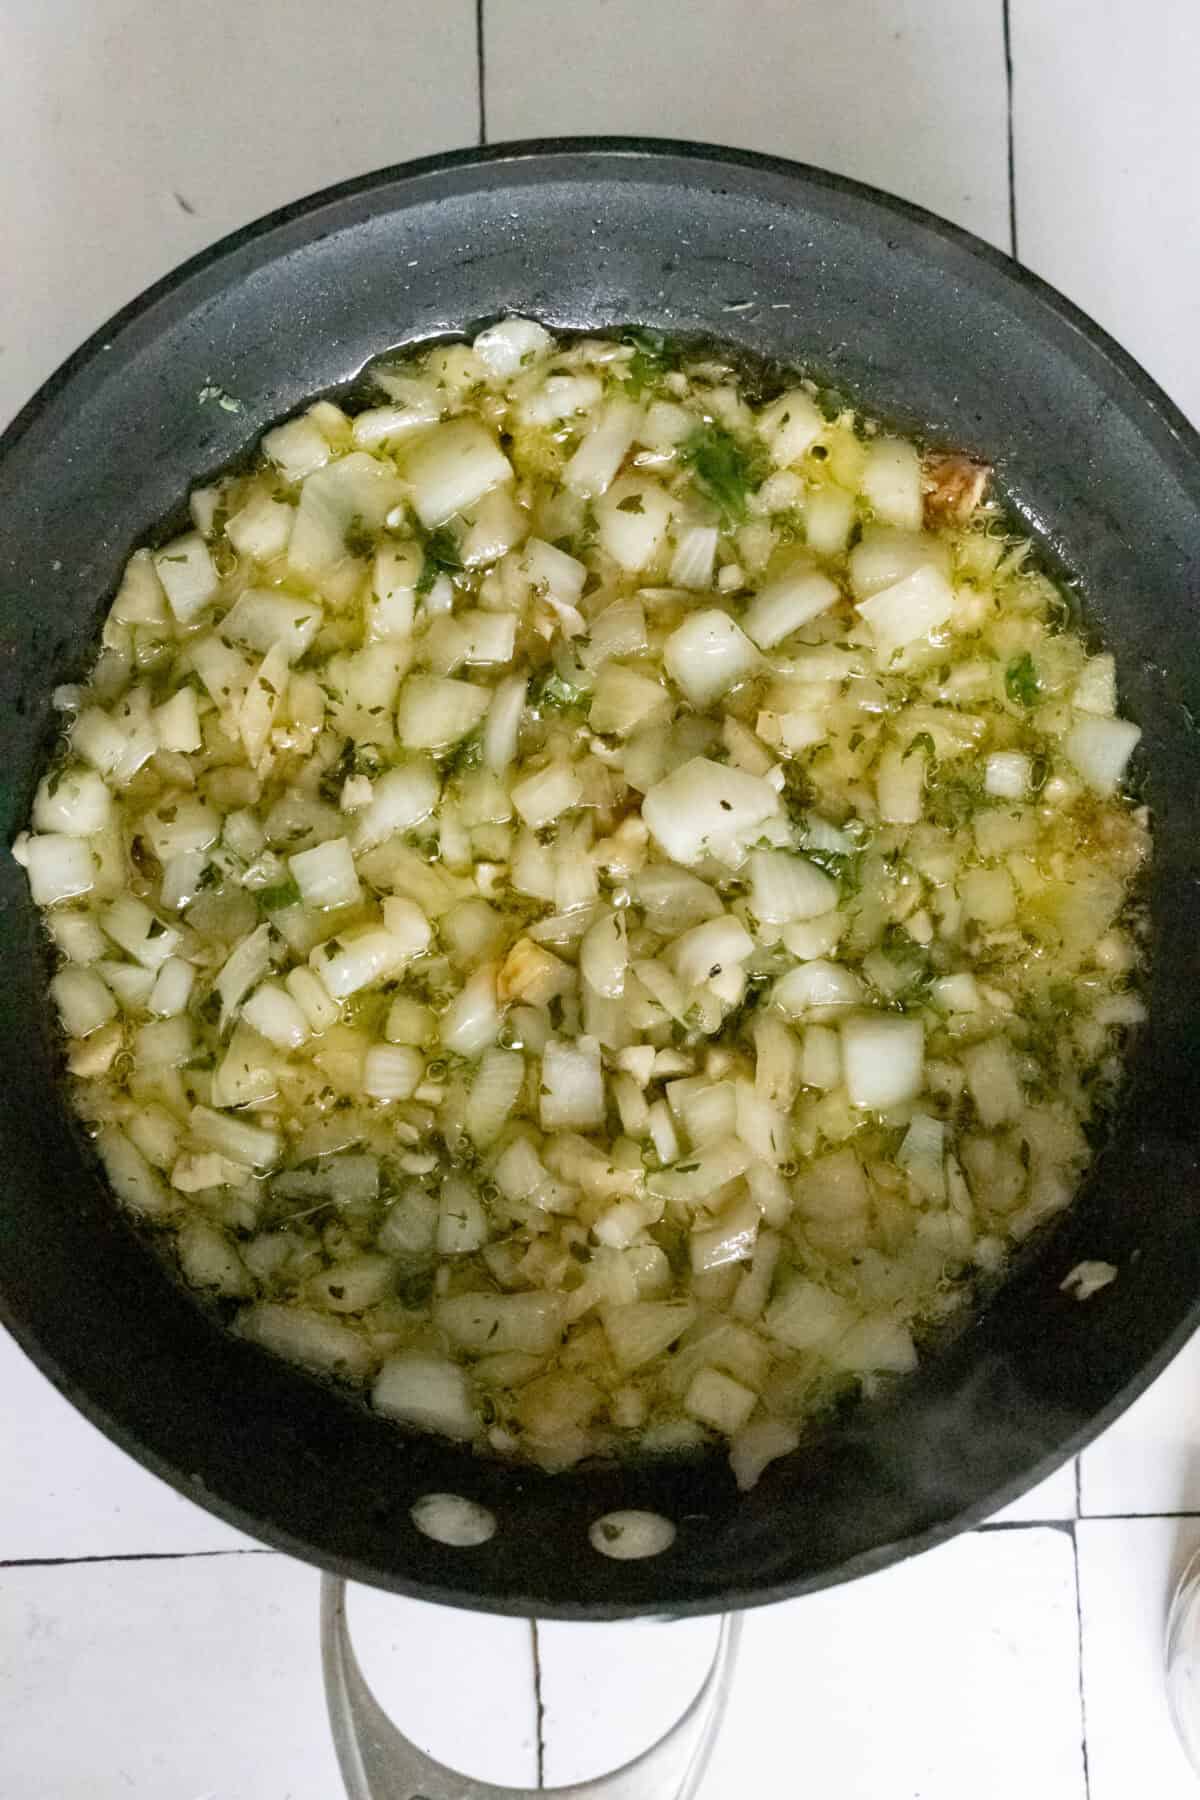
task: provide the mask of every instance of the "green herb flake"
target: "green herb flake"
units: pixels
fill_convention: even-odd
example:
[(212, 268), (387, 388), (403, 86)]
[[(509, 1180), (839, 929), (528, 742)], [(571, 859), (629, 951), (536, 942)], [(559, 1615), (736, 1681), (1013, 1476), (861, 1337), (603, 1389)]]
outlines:
[(423, 597), (431, 591), (436, 581), (443, 573), (452, 575), (461, 571), (463, 566), (458, 541), (448, 527), (443, 526), (431, 532), (424, 542), (424, 560), (421, 574), (416, 585), (416, 594)]
[(643, 497), (639, 494), (632, 494), (617, 503), (616, 510), (622, 513), (637, 515), (642, 515), (645, 511)]
[(691, 469), (696, 483), (721, 512), (727, 525), (743, 523), (747, 516), (747, 496), (765, 479), (766, 467), (762, 453), (743, 444), (720, 425), (710, 424), (697, 429), (681, 444), (680, 455), (682, 462)]
[(290, 877), (275, 886), (258, 890), (256, 897), (260, 908), (267, 913), (278, 911), (301, 903), (301, 893), (294, 879)]
[(1031, 655), (1026, 652), (1008, 665), (1005, 675), (1006, 693), (1011, 701), (1026, 708), (1036, 705), (1041, 689), (1041, 683)]

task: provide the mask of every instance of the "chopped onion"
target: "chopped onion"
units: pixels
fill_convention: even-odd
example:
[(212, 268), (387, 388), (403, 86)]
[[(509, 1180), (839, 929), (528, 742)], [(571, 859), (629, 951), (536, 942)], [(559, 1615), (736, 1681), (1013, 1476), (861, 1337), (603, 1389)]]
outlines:
[(244, 645), (262, 655), (276, 646), (280, 647), (289, 665), (299, 659), (310, 646), (320, 627), (323, 616), (321, 605), (270, 589), (248, 588), (220, 622), (220, 635), (232, 643)]
[(378, 1412), (416, 1429), (436, 1432), (453, 1440), (468, 1441), (477, 1431), (477, 1416), (465, 1370), (445, 1357), (413, 1351), (404, 1351), (386, 1359), (372, 1389), (372, 1404)]
[(924, 1029), (920, 1020), (881, 1014), (853, 1016), (841, 1024), (841, 1042), (845, 1084), (852, 1107), (883, 1112), (917, 1096), (922, 1086), (924, 1055)]
[(759, 432), (769, 448), (772, 459), (778, 467), (788, 466), (798, 461), (821, 435), (825, 428), (824, 420), (814, 400), (803, 389), (796, 388), (787, 391), (760, 413), (757, 423)]
[(862, 984), (853, 971), (840, 965), (818, 958), (801, 964), (779, 979), (772, 988), (771, 1001), (785, 1016), (795, 1019), (803, 1018), (817, 1010), (856, 1005), (862, 997)]
[(609, 401), (597, 414), (593, 424), (566, 465), (562, 478), (567, 488), (587, 498), (595, 498), (604, 494), (613, 482), (639, 430), (642, 419), (642, 409), (633, 401), (618, 398)]
[(754, 941), (739, 920), (728, 913), (690, 929), (675, 941), (670, 953), (677, 975), (686, 985), (697, 986), (712, 981), (731, 965), (738, 965), (746, 960), (754, 950)]
[(171, 542), (154, 556), (155, 571), (175, 619), (182, 625), (189, 624), (212, 603), (219, 588), (219, 579), (206, 544), (198, 532), (193, 531)]
[(645, 822), (668, 856), (684, 864), (696, 863), (707, 852), (729, 861), (738, 855), (737, 842), (782, 810), (776, 790), (766, 780), (697, 756), (653, 786), (644, 796), (642, 812)]
[(500, 1023), (496, 992), (496, 968), (489, 964), (476, 970), (442, 1017), (440, 1028), (441, 1043), (448, 1052), (468, 1057), (477, 1056), (497, 1039)]
[(862, 493), (877, 519), (888, 525), (913, 531), (921, 529), (923, 513), (922, 472), (919, 452), (912, 442), (891, 438), (878, 438), (869, 446), (864, 461), (861, 483)]
[(714, 564), (720, 533), (715, 527), (697, 526), (688, 528), (679, 534), (669, 573), (671, 586), (700, 591), (706, 590), (712, 586)]
[(416, 1090), (424, 1076), (425, 1062), (420, 1052), (410, 1047), (390, 1044), (373, 1045), (367, 1052), (364, 1064), (364, 1091), (370, 1098), (386, 1102), (409, 1099)]
[(525, 1069), (524, 1059), (518, 1052), (490, 1047), (483, 1053), (470, 1090), (465, 1117), (466, 1131), (478, 1148), (486, 1148), (493, 1142), (515, 1106), (524, 1081)]
[(1124, 777), (1128, 763), (1142, 735), (1140, 728), (1124, 720), (1101, 717), (1086, 717), (1076, 720), (1063, 741), (1064, 753), (1094, 792), (1106, 797), (1116, 793)]
[(59, 834), (75, 838), (88, 838), (103, 830), (112, 817), (112, 797), (101, 776), (90, 770), (73, 769), (43, 780), (39, 785), (33, 807), (34, 830), (48, 835)]
[(404, 469), (413, 506), (426, 530), (435, 528), (479, 501), (493, 487), (513, 479), (513, 469), (491, 434), (473, 419), (461, 418), (442, 424), (422, 436), (405, 461)]
[(905, 646), (947, 622), (954, 611), (954, 592), (945, 576), (931, 565), (924, 565), (892, 586), (881, 589), (869, 599), (858, 603), (858, 611), (872, 628), (877, 654), (885, 665)]
[(534, 832), (549, 824), (563, 812), (577, 806), (582, 796), (581, 784), (573, 766), (555, 761), (518, 783), (511, 790), (513, 803), (525, 824)]
[(118, 1009), (112, 993), (98, 973), (91, 969), (70, 965), (60, 969), (50, 982), (51, 993), (58, 1008), (64, 1030), (70, 1037), (85, 1038), (115, 1017)]
[(281, 1151), (281, 1141), (277, 1132), (250, 1123), (246, 1120), (196, 1105), (189, 1116), (189, 1127), (193, 1140), (203, 1147), (212, 1149), (249, 1169), (268, 1170), (278, 1161)]
[(837, 906), (839, 894), (837, 883), (806, 858), (778, 850), (755, 850), (750, 854), (749, 863), (752, 886), (752, 906), (755, 916), (766, 922), (784, 924), (821, 917)]
[(348, 839), (340, 836), (288, 857), (288, 865), (305, 904), (321, 910), (357, 905), (363, 896)]
[(244, 1004), (242, 1014), (243, 1021), (271, 1043), (282, 1049), (297, 1049), (307, 1042), (311, 1034), (309, 1019), (294, 995), (278, 982), (268, 981), (262, 983)]
[(769, 650), (838, 602), (841, 594), (835, 582), (813, 567), (810, 558), (799, 558), (788, 573), (779, 576), (758, 591), (747, 610), (743, 621), (746, 631), (761, 650)]
[(645, 570), (658, 554), (666, 539), (672, 512), (671, 501), (662, 486), (642, 478), (627, 476), (613, 483), (595, 507), (601, 545), (623, 569), (635, 573)]
[(310, 955), (310, 964), (332, 998), (339, 1001), (395, 973), (413, 958), (414, 951), (387, 930), (372, 925), (339, 935), (316, 947)]
[(605, 1093), (599, 1046), (593, 1039), (581, 1037), (573, 1043), (555, 1039), (548, 1041), (543, 1052), (540, 1091), (540, 1119), (543, 1130), (588, 1130), (603, 1126), (605, 1115)]
[(401, 742), (410, 750), (445, 750), (478, 727), (489, 707), (491, 691), (466, 682), (429, 675), (408, 676), (401, 687), (397, 717), (397, 729)]
[(668, 673), (695, 707), (702, 710), (732, 687), (747, 679), (758, 668), (759, 658), (753, 644), (727, 614), (716, 609), (704, 609), (690, 615), (666, 641), (663, 650), (663, 660)]
[(544, 327), (529, 319), (513, 316), (502, 320), (479, 333), (473, 341), (473, 348), (494, 377), (506, 378), (535, 363), (553, 350), (553, 340)]

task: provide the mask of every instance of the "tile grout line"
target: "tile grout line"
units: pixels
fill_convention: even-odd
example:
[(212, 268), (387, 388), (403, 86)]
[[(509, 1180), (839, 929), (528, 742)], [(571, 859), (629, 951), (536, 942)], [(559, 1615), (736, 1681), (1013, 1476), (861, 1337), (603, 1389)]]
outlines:
[(481, 147), (487, 144), (485, 32), (484, 9), (485, 0), (476, 0), (475, 14), (476, 18), (476, 61), (478, 96), (478, 142)]
[(1080, 1737), (1084, 1784), (1084, 1800), (1090, 1800), (1090, 1776), (1087, 1731), (1085, 1683), (1084, 1674), (1084, 1642), (1079, 1551), (1076, 1523), (1072, 1523), (1071, 1528), (1076, 1603), (1078, 1688), (1080, 1719)]
[(1011, 24), (1011, 0), (1002, 0), (1002, 19), (1006, 85), (1007, 156), (1010, 240), (1013, 260), (1019, 260), (1018, 246), (1014, 127), (1014, 72)]
[(543, 1696), (539, 1630), (538, 1620), (531, 1618), (530, 1624), (535, 1689), (537, 1786), (539, 1791), (545, 1789), (545, 1737), (544, 1733), (545, 1715)]

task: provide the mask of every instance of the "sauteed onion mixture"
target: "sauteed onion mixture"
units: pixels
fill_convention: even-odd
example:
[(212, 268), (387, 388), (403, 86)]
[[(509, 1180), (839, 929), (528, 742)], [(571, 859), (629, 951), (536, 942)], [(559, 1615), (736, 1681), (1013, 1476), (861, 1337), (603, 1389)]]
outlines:
[(191, 493), (191, 529), (129, 560), (89, 680), (56, 693), (65, 736), (15, 848), (52, 941), (70, 1092), (120, 1202), (157, 1227), (187, 1281), (215, 1298), (236, 1332), (363, 1391), (386, 1417), (556, 1471), (593, 1456), (681, 1451), (725, 1440), (746, 1486), (824, 1409), (911, 1372), (922, 1340), (1002, 1269), (1014, 1245), (1070, 1202), (1121, 1078), (1124, 1039), (1143, 1017), (1135, 878), (1149, 851), (1148, 819), (1123, 786), (1139, 730), (1118, 716), (1113, 657), (1090, 650), (1056, 584), (1000, 514), (981, 463), (922, 450), (816, 388), (640, 331), (568, 342), (519, 318), (372, 369), (372, 403), (352, 413), (325, 399), (265, 435), (253, 465)]

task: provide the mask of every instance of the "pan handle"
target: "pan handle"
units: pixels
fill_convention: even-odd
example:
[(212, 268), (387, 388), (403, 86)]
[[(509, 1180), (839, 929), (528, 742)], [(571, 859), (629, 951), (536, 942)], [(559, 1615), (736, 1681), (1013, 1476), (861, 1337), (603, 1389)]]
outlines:
[[(502, 1787), (458, 1773), (433, 1759), (402, 1734), (379, 1706), (359, 1667), (349, 1636), (343, 1579), (326, 1574), (321, 1579), (321, 1651), (326, 1698), (336, 1753), (349, 1800), (540, 1800), (544, 1790)], [(717, 1736), (731, 1687), (741, 1629), (740, 1614), (723, 1616), (714, 1658), (705, 1681), (685, 1713), (665, 1735), (643, 1753), (612, 1773), (553, 1791), (567, 1800), (689, 1800), (696, 1794)]]

